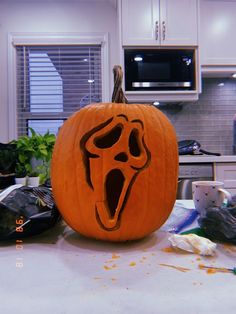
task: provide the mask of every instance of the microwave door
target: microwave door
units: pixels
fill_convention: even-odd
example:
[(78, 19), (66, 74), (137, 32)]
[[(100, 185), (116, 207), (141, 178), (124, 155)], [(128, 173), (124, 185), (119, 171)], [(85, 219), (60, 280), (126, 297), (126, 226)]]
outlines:
[(137, 88), (153, 88), (160, 87), (181, 88), (191, 87), (191, 83), (190, 81), (186, 82), (188, 81), (184, 82), (132, 82), (132, 87)]
[(141, 50), (127, 50), (125, 57), (125, 86), (127, 91), (144, 90), (156, 91), (181, 90), (191, 90), (195, 89), (193, 55), (193, 50), (180, 50), (171, 49), (161, 50)]

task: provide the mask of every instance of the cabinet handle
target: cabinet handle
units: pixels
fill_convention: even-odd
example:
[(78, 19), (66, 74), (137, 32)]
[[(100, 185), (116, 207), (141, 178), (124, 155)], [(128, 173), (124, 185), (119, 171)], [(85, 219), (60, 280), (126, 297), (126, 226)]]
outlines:
[(156, 21), (155, 26), (155, 39), (158, 40), (159, 32), (159, 28), (158, 21)]
[(162, 39), (165, 40), (166, 36), (166, 25), (164, 20), (162, 23)]

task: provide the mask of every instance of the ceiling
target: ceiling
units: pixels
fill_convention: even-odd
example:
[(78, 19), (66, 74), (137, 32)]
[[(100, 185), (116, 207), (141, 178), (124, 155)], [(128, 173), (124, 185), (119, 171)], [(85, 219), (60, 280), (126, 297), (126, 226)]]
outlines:
[[(41, 3), (45, 2), (56, 3), (54, 4), (58, 3), (81, 2), (85, 2), (90, 3), (88, 2), (106, 3), (114, 7), (115, 8), (117, 8), (117, 0), (40, 0)], [(28, 3), (39, 2), (39, 0), (0, 0), (0, 4), (3, 3)]]
[[(115, 6), (117, 2), (117, 0), (41, 0), (41, 2), (70, 2), (68, 1), (77, 2), (105, 2), (110, 3)], [(19, 2), (17, 3), (24, 2), (38, 2), (38, 0), (1, 0), (1, 2)]]

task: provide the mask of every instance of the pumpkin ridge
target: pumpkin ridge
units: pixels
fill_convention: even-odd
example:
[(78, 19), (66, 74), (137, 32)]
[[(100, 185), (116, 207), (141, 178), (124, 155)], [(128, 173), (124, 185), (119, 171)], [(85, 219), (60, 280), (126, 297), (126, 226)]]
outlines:
[[(70, 131), (67, 127), (62, 128), (59, 132), (53, 152), (52, 163), (51, 173), (52, 179), (52, 188), (54, 197), (59, 209), (63, 209), (61, 213), (65, 221), (71, 226), (71, 215), (72, 214), (70, 206), (68, 209), (70, 214), (67, 214), (67, 210), (65, 209), (65, 205), (62, 197), (64, 188), (65, 189), (68, 199), (72, 198), (71, 197), (71, 191), (65, 188), (65, 183), (66, 169), (60, 166), (62, 158), (67, 158), (67, 152), (64, 148), (63, 142), (63, 138), (68, 136), (68, 135), (75, 126), (78, 130), (76, 119), (76, 112), (70, 118), (69, 117), (70, 121), (67, 120), (64, 125), (66, 126), (69, 122), (71, 125)], [(67, 145), (72, 146), (68, 142)], [(75, 180), (76, 182), (76, 177)]]
[[(148, 202), (145, 193), (142, 197), (142, 206), (145, 210), (142, 211), (142, 215), (139, 214), (137, 217), (139, 217), (139, 218), (136, 223), (130, 231), (130, 236), (133, 238), (136, 233), (145, 234), (145, 230), (143, 230), (147, 227), (144, 227), (145, 221), (145, 216), (148, 215)], [(145, 146), (148, 157), (146, 165), (145, 164), (146, 171), (150, 171), (148, 168), (152, 162), (152, 158), (151, 153), (148, 149), (146, 144), (144, 143), (149, 143), (149, 138), (147, 130), (145, 126), (146, 124), (145, 111), (146, 113), (146, 105), (141, 106), (137, 104), (137, 107), (139, 114), (143, 117), (138, 119), (143, 122), (142, 123), (144, 131), (143, 137), (142, 139)], [(145, 187), (149, 189), (149, 185), (148, 183)], [(146, 142), (144, 139), (146, 136)], [(148, 175), (144, 173), (143, 173), (143, 175)], [(140, 227), (141, 224), (141, 229)]]
[[(80, 229), (81, 234), (85, 234), (83, 235), (89, 234), (87, 225), (83, 223), (84, 219), (85, 219), (83, 211), (76, 211), (75, 216), (77, 219)], [(78, 205), (80, 202), (80, 192), (78, 189), (78, 182), (80, 179), (78, 175), (77, 174), (77, 169), (75, 168), (76, 194), (76, 205), (74, 209), (75, 210), (76, 210)], [(77, 143), (77, 139), (75, 136), (74, 139), (72, 146), (73, 148), (73, 152), (74, 152), (72, 156), (73, 164), (77, 165), (77, 157), (76, 153)], [(89, 108), (88, 111), (84, 110), (80, 112), (81, 117), (80, 119), (81, 121), (86, 120), (86, 116), (90, 115), (89, 114)], [(77, 124), (77, 129), (75, 133), (78, 133), (83, 128), (83, 124), (77, 122), (79, 121), (76, 118), (75, 124)], [(78, 111), (77, 114), (78, 116)]]
[(154, 108), (154, 110), (158, 110), (160, 118), (158, 120), (160, 133), (161, 132), (164, 134), (163, 137), (160, 150), (162, 153), (161, 159), (162, 161), (162, 178), (164, 178), (162, 182), (164, 186), (163, 192), (162, 193), (161, 198), (158, 204), (156, 204), (156, 210), (162, 213), (162, 215), (157, 216), (156, 224), (153, 225), (153, 230), (155, 230), (157, 226), (161, 226), (167, 218), (167, 214), (168, 216), (170, 212), (170, 210), (169, 206), (163, 206), (167, 201), (168, 203), (168, 198), (171, 198), (169, 194), (170, 193), (166, 191), (166, 184), (169, 177), (167, 175), (167, 169), (169, 166), (170, 160), (167, 149), (166, 148), (166, 141), (171, 140), (166, 137), (167, 132), (166, 130), (168, 126), (169, 122), (169, 121), (165, 115), (158, 109)]
[[(80, 112), (77, 112), (77, 116), (81, 114), (80, 122), (79, 124), (77, 119), (76, 121), (78, 125), (78, 128), (76, 133), (80, 133), (80, 129), (84, 129), (84, 124), (86, 129), (86, 122), (91, 113), (89, 112), (93, 111), (93, 107), (89, 105), (86, 111), (84, 106), (84, 110)], [(91, 234), (89, 230), (89, 225), (88, 227), (86, 223), (83, 222), (86, 222), (85, 213), (82, 211), (78, 211), (77, 209), (77, 214), (80, 213), (81, 218), (80, 222), (78, 219), (78, 225), (80, 226), (79, 228), (81, 233), (88, 236), (89, 235)], [(77, 137), (74, 137), (73, 147), (73, 151), (74, 153), (72, 159), (73, 157), (74, 164), (77, 164), (77, 157), (76, 153), (77, 143)], [(77, 200), (76, 205), (76, 209), (78, 206), (79, 203), (80, 205), (80, 193), (83, 192), (78, 190), (76, 194)], [(76, 188), (77, 190), (79, 185), (78, 182), (80, 180), (82, 179), (77, 175), (77, 169), (75, 169), (76, 175)], [(79, 144), (80, 149), (81, 149), (80, 145), (80, 141)]]
[[(166, 182), (167, 183), (164, 196), (165, 199), (171, 199), (172, 201), (169, 206), (173, 208), (176, 197), (177, 188), (178, 176), (177, 167), (174, 168), (176, 169), (170, 169), (171, 164), (166, 164), (167, 162), (165, 158), (165, 168), (164, 166), (165, 171), (165, 177), (169, 177), (167, 172), (170, 172), (172, 176), (174, 176), (176, 180), (172, 180), (171, 182)], [(169, 130), (168, 134), (172, 135), (172, 144), (173, 146), (175, 142), (176, 147), (175, 152), (176, 152), (176, 156), (172, 156), (178, 161), (178, 153), (177, 144), (176, 133), (175, 133), (173, 125), (169, 122), (167, 126)], [(161, 221), (162, 224), (166, 221), (170, 214), (170, 212), (165, 211), (165, 216), (162, 222)], [(167, 147), (166, 144), (164, 148), (165, 150), (165, 155), (168, 155), (170, 151)], [(169, 135), (167, 139), (166, 132), (165, 137), (165, 142), (168, 143), (170, 142), (170, 135)], [(160, 120), (160, 124), (161, 124), (163, 129), (164, 129), (163, 120)], [(174, 182), (176, 186), (170, 187), (170, 183)], [(169, 189), (174, 195), (174, 197), (170, 197), (170, 193)], [(165, 115), (164, 117), (169, 121), (169, 120)], [(170, 129), (172, 129), (172, 132), (170, 132)], [(175, 173), (173, 173), (173, 170), (175, 170)], [(164, 115), (162, 112), (160, 114)], [(168, 190), (167, 186), (169, 186)]]

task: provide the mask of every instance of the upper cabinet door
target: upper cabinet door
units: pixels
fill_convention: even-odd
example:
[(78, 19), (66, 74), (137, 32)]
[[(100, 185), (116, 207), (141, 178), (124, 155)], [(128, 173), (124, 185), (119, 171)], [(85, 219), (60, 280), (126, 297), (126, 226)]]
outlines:
[(236, 1), (230, 0), (213, 1), (211, 0), (201, 0), (200, 3), (200, 57), (202, 65), (235, 65), (236, 63)]
[(170, 46), (197, 45), (197, 28), (198, 0), (122, 0), (121, 7), (121, 15), (122, 43), (124, 46), (131, 45), (157, 45)]
[(178, 45), (188, 45), (193, 46), (198, 44), (197, 32), (198, 24), (198, 1), (194, 0), (160, 0), (160, 15), (161, 37), (161, 41), (162, 45)]
[(123, 45), (150, 45), (157, 44), (158, 40), (159, 24), (159, 5), (158, 1), (154, 0), (123, 0), (122, 3), (121, 12), (122, 16), (121, 20), (122, 36), (122, 41)]

